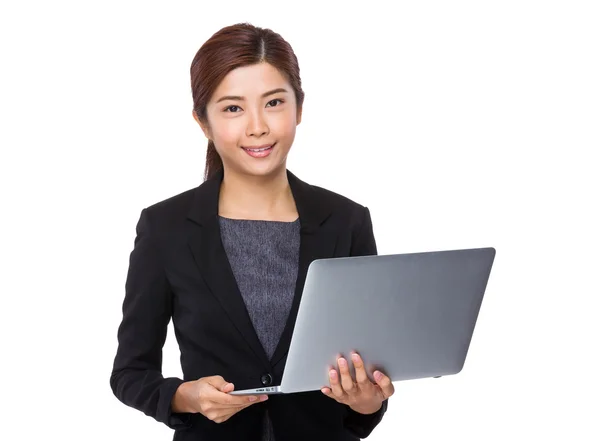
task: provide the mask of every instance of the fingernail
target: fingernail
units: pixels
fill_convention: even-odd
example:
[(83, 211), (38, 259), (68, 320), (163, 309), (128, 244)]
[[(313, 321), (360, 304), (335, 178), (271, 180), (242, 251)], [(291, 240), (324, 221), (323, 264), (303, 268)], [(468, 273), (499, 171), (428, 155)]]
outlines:
[(250, 402), (253, 402), (257, 400), (257, 397), (255, 396), (250, 396), (249, 399)]
[(381, 372), (377, 371), (374, 373), (374, 377), (376, 380), (380, 380), (383, 376), (383, 374)]
[(339, 365), (342, 367), (346, 367), (346, 360), (344, 358), (340, 358), (339, 360), (338, 358)]
[(358, 362), (359, 360), (360, 359), (358, 354), (354, 353), (353, 355), (352, 353), (352, 357), (353, 361), (354, 361)]
[(330, 378), (335, 378), (336, 374), (336, 371), (334, 370), (330, 370), (329, 374)]
[(262, 395), (261, 397), (261, 401), (266, 401), (268, 399), (268, 395)]

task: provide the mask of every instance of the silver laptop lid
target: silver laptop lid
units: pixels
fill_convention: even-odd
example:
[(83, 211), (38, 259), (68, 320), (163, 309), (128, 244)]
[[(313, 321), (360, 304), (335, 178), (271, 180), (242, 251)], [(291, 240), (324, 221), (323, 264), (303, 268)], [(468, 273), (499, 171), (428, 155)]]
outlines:
[(462, 370), (495, 256), (495, 248), (470, 249), (387, 255), (322, 259), (313, 261), (309, 267), (280, 389), (285, 393), (317, 390), (329, 384), (328, 371), (330, 366), (336, 366), (337, 355), (343, 355), (349, 360), (351, 350), (358, 351), (367, 364), (369, 376), (374, 369), (380, 369), (394, 381), (455, 374)]

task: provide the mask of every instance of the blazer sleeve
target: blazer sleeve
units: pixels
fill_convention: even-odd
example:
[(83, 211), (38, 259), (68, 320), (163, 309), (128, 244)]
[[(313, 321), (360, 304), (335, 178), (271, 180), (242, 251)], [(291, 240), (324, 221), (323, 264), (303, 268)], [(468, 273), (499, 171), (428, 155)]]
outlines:
[[(382, 407), (376, 412), (372, 414), (366, 415), (353, 411), (350, 407), (346, 405), (346, 415), (344, 419), (344, 423), (346, 428), (360, 438), (366, 438), (381, 421), (388, 407), (388, 398), (382, 402)], [(362, 221), (351, 246), (351, 256), (377, 255), (377, 248), (369, 209), (364, 206)]]
[(122, 307), (122, 321), (118, 329), (118, 346), (110, 379), (110, 385), (116, 397), (123, 403), (140, 411), (173, 429), (189, 427), (191, 414), (185, 413), (172, 413), (171, 400), (183, 380), (175, 377), (164, 378), (161, 372), (162, 366), (162, 351), (171, 317), (171, 292), (156, 239), (151, 230), (146, 207), (141, 213), (136, 229), (134, 248), (130, 255), (128, 271), (125, 286), (125, 296)]

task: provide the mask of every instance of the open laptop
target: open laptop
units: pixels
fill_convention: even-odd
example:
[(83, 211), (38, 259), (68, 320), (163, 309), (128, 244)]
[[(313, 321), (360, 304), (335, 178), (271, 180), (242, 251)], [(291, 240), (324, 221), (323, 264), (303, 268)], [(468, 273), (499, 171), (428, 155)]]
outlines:
[(468, 249), (401, 254), (319, 259), (310, 263), (282, 379), (281, 385), (230, 392), (234, 395), (294, 393), (317, 390), (330, 385), (328, 374), (330, 367), (337, 367), (337, 358), (342, 354), (349, 362), (350, 373), (354, 376), (354, 369), (350, 359), (351, 350), (356, 350), (363, 358), (369, 378), (373, 381), (372, 372), (378, 368), (394, 381), (451, 375), (460, 372), (464, 365), (495, 255), (495, 248)]

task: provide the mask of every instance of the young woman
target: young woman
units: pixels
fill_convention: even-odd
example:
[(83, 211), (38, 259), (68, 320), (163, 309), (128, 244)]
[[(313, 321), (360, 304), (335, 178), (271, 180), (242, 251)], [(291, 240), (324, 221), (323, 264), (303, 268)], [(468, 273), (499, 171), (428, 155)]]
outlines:
[[(330, 372), (330, 386), (314, 392), (266, 396), (230, 396), (229, 391), (280, 384), (308, 267), (312, 259), (377, 254), (369, 209), (333, 192), (303, 182), (286, 168), (286, 159), (301, 119), (303, 97), (297, 60), (289, 44), (278, 33), (241, 23), (221, 29), (200, 48), (191, 65), (193, 116), (209, 140), (204, 182), (198, 187), (143, 209), (136, 230), (137, 234), (127, 276), (122, 322), (118, 330), (118, 347), (110, 382), (114, 394), (124, 403), (175, 429), (174, 440), (355, 440), (366, 437), (382, 419), (394, 389), (389, 377), (374, 371), (376, 383), (369, 381), (361, 357), (356, 353), (351, 360), (340, 359)], [(162, 377), (162, 348), (171, 318), (180, 349), (183, 379)], [(348, 362), (357, 368), (354, 379), (349, 373)]]

